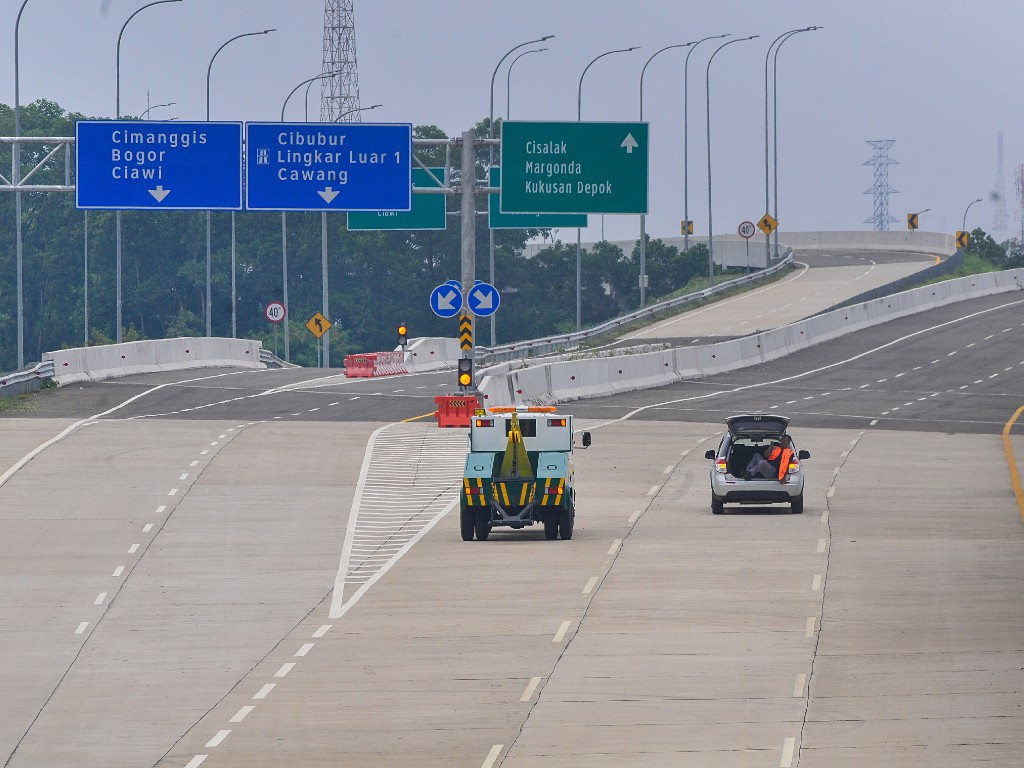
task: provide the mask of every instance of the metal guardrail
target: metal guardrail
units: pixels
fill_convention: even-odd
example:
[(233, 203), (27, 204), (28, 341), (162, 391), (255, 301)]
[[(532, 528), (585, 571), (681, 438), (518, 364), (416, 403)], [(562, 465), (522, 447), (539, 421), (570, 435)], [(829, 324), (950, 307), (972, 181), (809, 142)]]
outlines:
[(491, 347), (477, 347), (478, 363), (483, 366), (493, 365), (527, 356), (533, 356), (565, 351), (574, 347), (583, 341), (594, 338), (632, 323), (733, 289), (774, 275), (790, 266), (793, 261), (793, 253), (790, 249), (783, 259), (776, 264), (764, 270), (727, 281), (706, 289), (670, 299), (613, 319), (587, 330)]
[(260, 362), (270, 367), (285, 368), (297, 368), (301, 366), (287, 362), (278, 357), (268, 349), (261, 347), (259, 352), (260, 358)]
[(44, 380), (53, 377), (55, 373), (53, 361), (44, 361), (30, 368), (18, 372), (7, 374), (0, 374), (0, 397), (7, 397), (39, 391)]

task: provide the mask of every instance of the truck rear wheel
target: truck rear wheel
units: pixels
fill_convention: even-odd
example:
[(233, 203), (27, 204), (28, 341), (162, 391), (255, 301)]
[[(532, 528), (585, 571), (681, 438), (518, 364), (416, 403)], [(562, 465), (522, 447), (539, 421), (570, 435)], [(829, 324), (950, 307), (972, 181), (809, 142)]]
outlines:
[(570, 508), (560, 510), (558, 514), (558, 525), (560, 536), (562, 540), (569, 540), (572, 538), (574, 522), (574, 509)]
[(557, 512), (545, 512), (543, 520), (545, 538), (548, 540), (555, 540), (558, 535), (558, 526), (559, 528)]
[(477, 540), (482, 541), (486, 541), (491, 531), (490, 516), (489, 510), (480, 510), (476, 512), (475, 523), (475, 531)]
[(461, 536), (463, 541), (472, 541), (475, 533), (475, 515), (474, 511), (466, 507), (461, 507), (460, 512), (460, 522)]

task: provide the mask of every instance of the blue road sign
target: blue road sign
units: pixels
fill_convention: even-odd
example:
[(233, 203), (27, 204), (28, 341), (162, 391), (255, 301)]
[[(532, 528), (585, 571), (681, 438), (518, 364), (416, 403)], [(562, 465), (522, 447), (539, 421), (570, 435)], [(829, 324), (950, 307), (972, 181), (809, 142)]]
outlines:
[(432, 311), (441, 318), (449, 318), (456, 315), (461, 311), (463, 302), (461, 291), (449, 283), (445, 283), (435, 288), (432, 292), (430, 298), (430, 306)]
[(411, 211), (412, 205), (412, 124), (323, 123), (246, 123), (246, 207), (251, 210), (345, 211)]
[(76, 126), (76, 206), (82, 209), (240, 210), (242, 206), (242, 123), (237, 123), (133, 121), (77, 121)]
[(480, 317), (486, 317), (495, 313), (500, 305), (500, 296), (497, 290), (491, 285), (482, 281), (478, 281), (469, 292), (467, 298), (468, 307), (473, 314)]

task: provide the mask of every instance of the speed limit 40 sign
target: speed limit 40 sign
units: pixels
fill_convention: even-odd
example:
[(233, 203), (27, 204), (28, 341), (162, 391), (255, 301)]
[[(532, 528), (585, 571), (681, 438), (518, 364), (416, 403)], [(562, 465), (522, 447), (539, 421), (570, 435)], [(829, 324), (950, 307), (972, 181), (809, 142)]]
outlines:
[(738, 234), (746, 239), (750, 239), (756, 232), (756, 228), (753, 222), (749, 221), (743, 221), (738, 228)]
[(265, 316), (267, 320), (273, 323), (280, 323), (284, 321), (287, 313), (284, 305), (280, 302), (275, 301), (267, 304), (265, 308)]

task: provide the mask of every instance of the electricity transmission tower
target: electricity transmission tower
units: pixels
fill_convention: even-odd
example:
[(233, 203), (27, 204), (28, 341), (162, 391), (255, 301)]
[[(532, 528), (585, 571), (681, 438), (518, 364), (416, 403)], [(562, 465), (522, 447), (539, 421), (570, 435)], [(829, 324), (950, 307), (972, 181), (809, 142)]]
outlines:
[(994, 233), (1001, 238), (1007, 233), (1008, 218), (1004, 177), (1003, 132), (1001, 128), (997, 133), (997, 165), (995, 187), (995, 212), (993, 228)]
[(353, 5), (353, 0), (326, 0), (325, 5), (322, 72), (332, 75), (321, 80), (321, 101), (320, 118), (322, 122), (335, 122), (340, 118), (348, 122), (360, 122), (360, 105)]
[(866, 142), (873, 147), (874, 156), (863, 164), (874, 166), (874, 185), (863, 194), (874, 194), (874, 215), (864, 221), (873, 224), (874, 231), (889, 231), (889, 224), (899, 221), (889, 213), (889, 195), (899, 193), (889, 185), (888, 174), (888, 165), (899, 164), (889, 156), (888, 151), (896, 140), (871, 140)]

